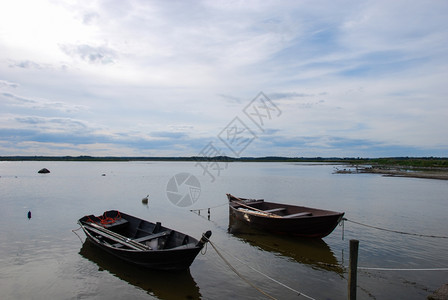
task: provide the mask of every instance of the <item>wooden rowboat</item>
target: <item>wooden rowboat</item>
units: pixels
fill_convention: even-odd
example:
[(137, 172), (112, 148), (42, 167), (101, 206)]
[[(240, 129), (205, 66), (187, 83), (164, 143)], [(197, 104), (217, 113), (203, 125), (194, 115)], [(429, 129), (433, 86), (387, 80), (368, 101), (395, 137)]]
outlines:
[(191, 236), (185, 234), (163, 226), (159, 222), (154, 223), (114, 210), (104, 212), (101, 216), (88, 215), (81, 218), (78, 222), (88, 238), (94, 245), (111, 254), (125, 261), (151, 269), (170, 270), (179, 270), (188, 269), (211, 235), (211, 231), (205, 232), (199, 241)]
[(279, 203), (267, 202), (262, 199), (254, 199), (240, 198), (227, 193), (229, 204), (229, 212), (233, 217), (246, 223), (250, 226), (263, 230), (275, 233), (306, 237), (323, 238), (331, 233), (342, 219), (345, 213), (343, 213), (313, 208)]

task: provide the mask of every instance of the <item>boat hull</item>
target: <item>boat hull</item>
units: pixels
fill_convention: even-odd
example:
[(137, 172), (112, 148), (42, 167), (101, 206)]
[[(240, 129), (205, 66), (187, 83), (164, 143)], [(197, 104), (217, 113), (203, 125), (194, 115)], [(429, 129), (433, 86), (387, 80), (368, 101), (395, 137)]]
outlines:
[[(262, 201), (264, 200), (248, 201), (250, 202), (233, 201), (229, 196), (229, 213), (232, 217), (245, 223), (252, 227), (265, 231), (280, 234), (304, 237), (318, 238), (322, 238), (330, 234), (336, 227), (343, 218), (344, 213), (322, 210), (313, 208), (296, 206)], [(239, 203), (244, 203), (248, 206), (261, 210), (273, 210), (283, 208), (291, 213), (291, 215), (303, 212), (310, 212), (310, 215), (306, 215), (295, 217), (290, 217), (273, 214), (263, 214), (256, 211), (252, 212), (251, 210), (239, 205)], [(235, 198), (239, 200), (245, 201), (248, 199)], [(251, 202), (255, 202), (252, 206)]]
[(86, 233), (87, 237), (92, 244), (122, 260), (149, 269), (174, 271), (177, 270), (184, 270), (189, 268), (200, 251), (203, 247), (195, 247), (190, 249), (174, 250), (164, 250), (156, 251), (152, 250), (144, 251), (140, 251), (116, 249), (105, 245), (97, 239)]
[[(188, 269), (196, 257), (203, 247), (203, 243), (192, 237), (165, 227), (161, 227), (160, 223), (155, 224), (123, 213), (121, 213), (121, 220), (123, 224), (120, 229), (116, 229), (110, 234), (120, 234), (128, 240), (133, 240), (135, 245), (139, 239), (145, 239), (145, 236), (138, 232), (140, 227), (153, 229), (159, 226), (157, 230), (167, 230), (171, 233), (160, 237), (161, 241), (152, 238), (151, 241), (157, 240), (155, 244), (151, 244), (154, 248), (148, 247), (149, 243), (141, 243), (142, 247), (147, 247), (147, 250), (139, 250), (126, 247), (127, 243), (116, 243), (116, 239), (108, 239), (111, 228), (107, 229), (103, 235), (98, 229), (98, 226), (92, 228), (87, 219), (91, 220), (93, 216), (88, 216), (81, 218), (78, 222), (86, 235), (87, 239), (95, 246), (122, 260), (145, 268), (159, 270), (167, 270), (171, 271)], [(152, 236), (149, 232), (146, 236)], [(157, 246), (163, 243), (164, 246)], [(112, 211), (104, 213), (106, 214)]]

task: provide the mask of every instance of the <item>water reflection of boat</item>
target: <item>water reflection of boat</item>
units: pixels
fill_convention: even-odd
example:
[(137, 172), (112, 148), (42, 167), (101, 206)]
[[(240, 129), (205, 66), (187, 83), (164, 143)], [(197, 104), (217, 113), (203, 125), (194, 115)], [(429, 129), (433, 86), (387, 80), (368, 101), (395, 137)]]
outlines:
[(80, 255), (98, 265), (100, 269), (105, 270), (117, 277), (129, 283), (146, 291), (150, 294), (160, 299), (199, 299), (202, 297), (200, 293), (199, 288), (190, 273), (189, 269), (176, 272), (160, 271), (152, 270), (133, 265), (120, 260), (96, 247), (87, 239), (80, 250)]
[(299, 263), (308, 265), (316, 269), (331, 271), (335, 272), (341, 275), (344, 273), (344, 269), (339, 264), (334, 254), (326, 242), (321, 239), (293, 238), (286, 236), (267, 233), (251, 227), (233, 216), (229, 214), (229, 232), (238, 238), (254, 246), (266, 251), (278, 253), (285, 257), (290, 258)]

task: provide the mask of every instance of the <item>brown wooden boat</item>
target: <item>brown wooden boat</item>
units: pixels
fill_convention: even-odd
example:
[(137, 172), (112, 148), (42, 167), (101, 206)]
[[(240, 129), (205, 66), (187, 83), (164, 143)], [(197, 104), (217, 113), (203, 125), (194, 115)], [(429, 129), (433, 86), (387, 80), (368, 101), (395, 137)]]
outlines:
[(237, 219), (246, 222), (249, 226), (275, 233), (306, 237), (323, 238), (331, 233), (342, 219), (345, 213), (306, 207), (286, 204), (267, 202), (262, 199), (254, 199), (240, 198), (227, 193), (229, 201), (229, 213)]

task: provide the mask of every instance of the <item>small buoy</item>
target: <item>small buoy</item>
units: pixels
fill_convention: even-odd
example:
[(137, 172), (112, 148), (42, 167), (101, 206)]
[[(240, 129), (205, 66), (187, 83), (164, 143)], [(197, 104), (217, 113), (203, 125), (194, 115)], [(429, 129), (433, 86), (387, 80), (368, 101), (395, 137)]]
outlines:
[(28, 215), (27, 213), (28, 219), (31, 219), (31, 211), (28, 211)]
[(142, 199), (142, 203), (147, 204), (148, 203), (148, 199), (149, 195), (148, 195)]

